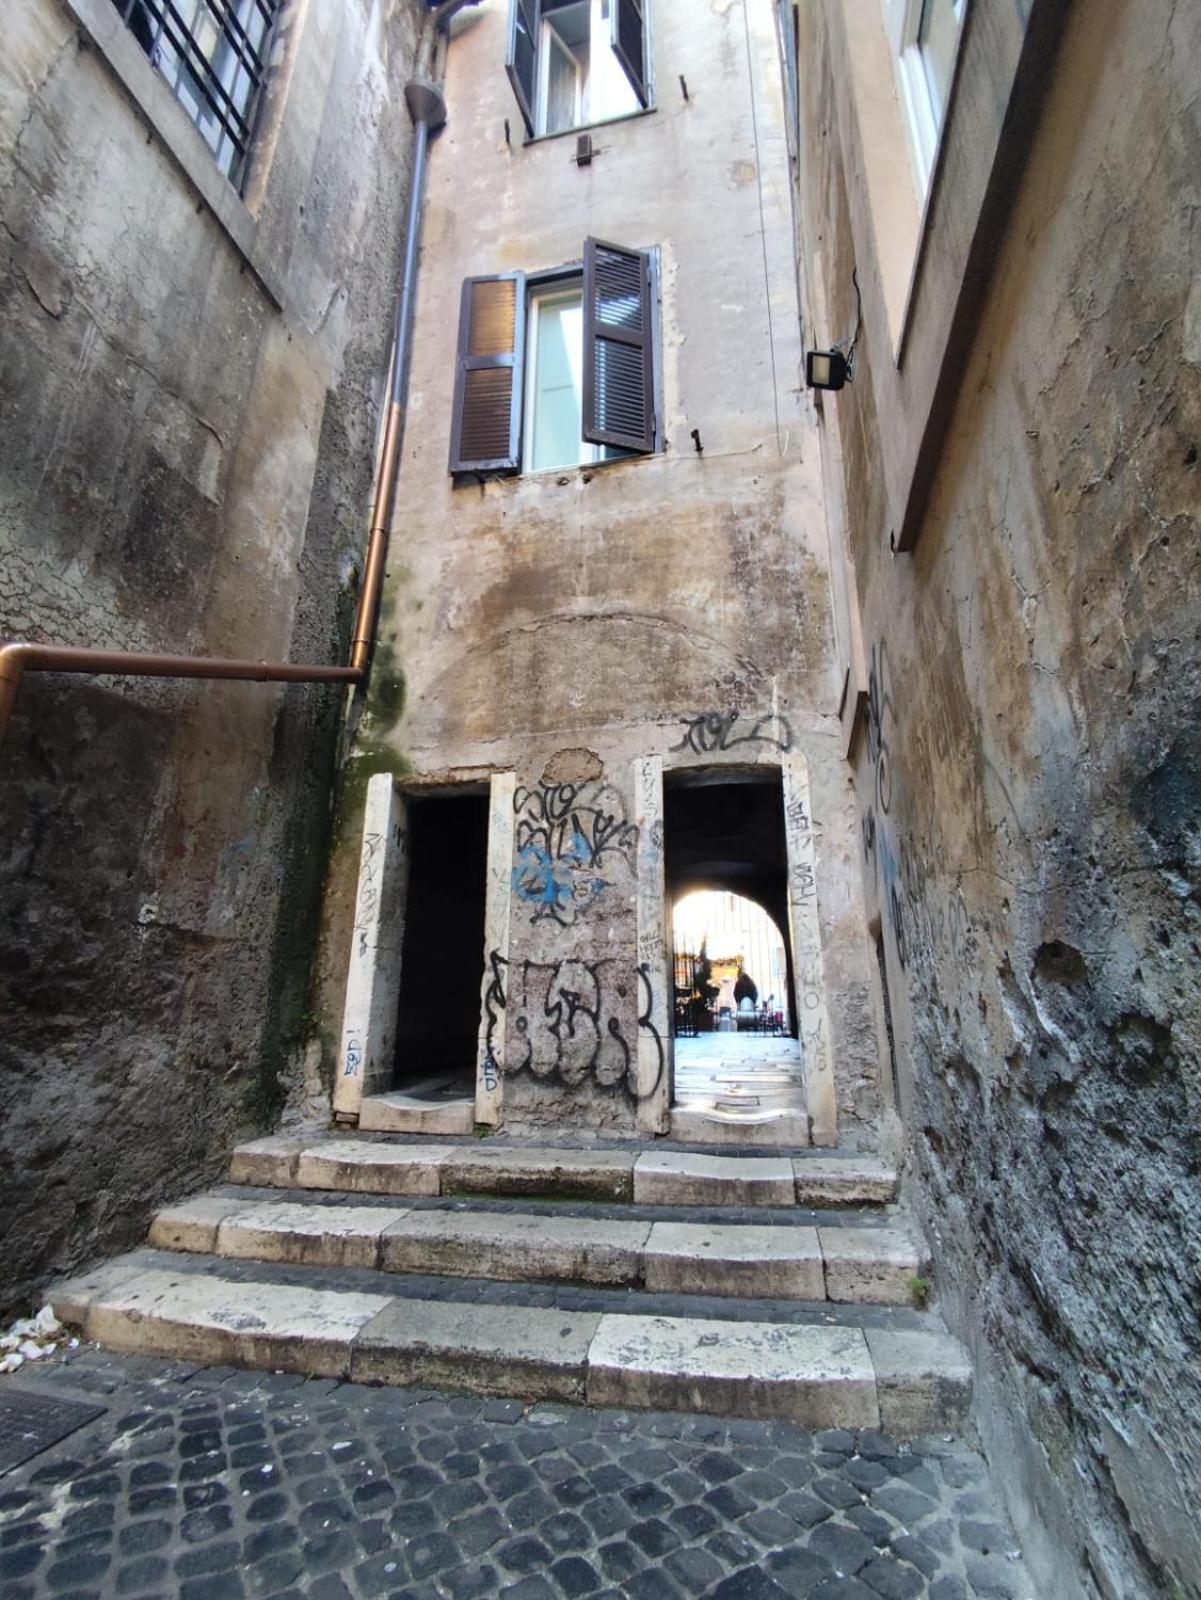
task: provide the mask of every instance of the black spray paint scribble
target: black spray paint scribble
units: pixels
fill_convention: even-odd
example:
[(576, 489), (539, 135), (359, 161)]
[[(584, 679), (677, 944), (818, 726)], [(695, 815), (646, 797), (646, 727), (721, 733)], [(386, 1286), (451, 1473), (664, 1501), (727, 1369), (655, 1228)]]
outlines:
[(484, 992), (483, 1003), (486, 1018), (485, 1051), (481, 1070), (485, 1090), (490, 1093), (496, 1089), (502, 1069), (495, 1052), (495, 1032), (500, 1013), (506, 1009), (506, 997), (504, 980), (508, 962), (496, 949), (489, 952), (489, 980)]
[(505, 1071), (511, 1076), (527, 1073), (537, 1080), (576, 1090), (585, 1085), (637, 1098), (636, 1061), (615, 1014), (617, 1004), (626, 998), (626, 986), (612, 970), (623, 965), (614, 958), (590, 961), (570, 959), (549, 963), (526, 961), (515, 972), (508, 1002), (516, 1048), (511, 1048)]
[(639, 1027), (649, 1032), (653, 1038), (656, 1047), (658, 1064), (654, 1084), (647, 1088), (646, 1097), (653, 1095), (661, 1083), (666, 1064), (665, 1052), (662, 1038), (652, 1019), (654, 1003), (654, 993), (649, 963), (641, 963), (638, 968), (639, 977), (645, 988), (645, 1008), (638, 1018)]
[(564, 928), (573, 926), (580, 911), (590, 905), (611, 880), (603, 874), (620, 860), (632, 869), (640, 831), (628, 821), (623, 798), (611, 785), (595, 780), (582, 783), (542, 784), (533, 788), (519, 787), (514, 795), (516, 860), (511, 879), (514, 894), (533, 907), (531, 923), (549, 918)]
[(791, 729), (786, 719), (775, 714), (762, 716), (748, 727), (738, 730), (741, 713), (734, 711), (711, 711), (699, 714), (686, 722), (684, 734), (678, 743), (670, 747), (671, 752), (687, 750), (699, 755), (722, 752), (746, 745), (763, 744), (785, 754), (793, 748)]

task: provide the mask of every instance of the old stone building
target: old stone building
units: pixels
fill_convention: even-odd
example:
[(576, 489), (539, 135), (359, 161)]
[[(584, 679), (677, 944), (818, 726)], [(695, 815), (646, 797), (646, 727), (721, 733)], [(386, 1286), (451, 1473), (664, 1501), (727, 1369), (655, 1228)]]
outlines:
[[(398, 1383), (979, 1437), (1039, 1597), (1201, 1594), (1197, 1174), (1198, 501), (1197, 10), (1164, 0), (473, 0), (444, 4), (253, 0), (185, 46), (157, 0), (40, 0), (24, 10), (1, 68), (4, 634), (47, 644), (330, 668), (333, 684), (184, 683), (112, 660), (62, 679), (31, 654), (2, 746), (5, 1299), (22, 1308), (48, 1283), (150, 1236), (150, 1244), (52, 1292), (58, 1313), (114, 1347)], [(777, 957), (717, 946), (717, 905), (687, 938), (675, 908), (700, 894), (741, 907), (723, 926), (761, 926)]]
[[(0, 636), (107, 650), (335, 663), (344, 659), (370, 493), (372, 451), (386, 376), (412, 135), (402, 90), (414, 62), (422, 7), (329, 3), (248, 8), (276, 20), (257, 101), (244, 68), (232, 102), (201, 103), (202, 73), (187, 73), (136, 4), (128, 25), (110, 0), (6, 6), (0, 101), (0, 346)], [(215, 1171), (235, 1135), (279, 1112), (281, 1072), (308, 1025), (307, 967), (317, 925), (341, 694), (337, 689), (26, 674), (3, 739), (0, 871), (0, 1072), (5, 1101), (0, 1133), (5, 1309), (21, 1306), (48, 1275), (141, 1236), (153, 1205)], [(237, 129), (238, 107), (258, 126), (252, 144)]]

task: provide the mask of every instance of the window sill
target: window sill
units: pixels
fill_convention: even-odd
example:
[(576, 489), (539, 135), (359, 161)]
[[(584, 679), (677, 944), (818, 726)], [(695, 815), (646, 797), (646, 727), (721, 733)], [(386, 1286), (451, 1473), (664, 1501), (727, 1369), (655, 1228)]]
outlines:
[(257, 248), (257, 221), (215, 163), (203, 139), (176, 100), (168, 84), (142, 52), (110, 0), (63, 0), (89, 45), (102, 58), (204, 206), (217, 223), (276, 310), (282, 309), (282, 289), (260, 258)]
[(643, 461), (661, 459), (666, 453), (662, 450), (650, 451), (636, 451), (587, 463), (578, 463), (544, 469), (480, 472), (470, 471), (450, 474), (453, 488), (506, 484), (516, 486), (525, 483), (536, 483), (545, 485), (550, 481), (564, 487), (580, 481), (586, 484), (595, 472)]
[(653, 104), (645, 108), (601, 121), (584, 124), (554, 133), (526, 136), (523, 141), (523, 148), (551, 143), (555, 141), (573, 138), (581, 134), (594, 132), (599, 129), (621, 126), (653, 115), (658, 108)]

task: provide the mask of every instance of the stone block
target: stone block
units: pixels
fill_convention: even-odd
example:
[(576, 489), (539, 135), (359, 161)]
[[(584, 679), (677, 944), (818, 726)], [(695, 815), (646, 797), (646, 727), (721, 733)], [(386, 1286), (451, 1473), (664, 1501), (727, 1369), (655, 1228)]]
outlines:
[(661, 1222), (653, 1225), (644, 1254), (644, 1278), (647, 1291), (813, 1300), (825, 1299), (822, 1259), (816, 1228), (783, 1226), (772, 1227)]
[(685, 1105), (674, 1107), (671, 1112), (671, 1137), (682, 1142), (743, 1147), (760, 1147), (788, 1150), (807, 1147), (809, 1143), (809, 1121), (806, 1113), (793, 1111), (769, 1112), (753, 1115)]
[(410, 1093), (365, 1096), (360, 1106), (359, 1129), (365, 1132), (415, 1133), (431, 1135), (467, 1135), (474, 1130), (474, 1102), (471, 1097), (460, 1099), (425, 1099)]
[(181, 1358), (212, 1365), (263, 1367), (325, 1377), (344, 1377), (349, 1366), (351, 1339), (390, 1303), (388, 1297), (241, 1281), (228, 1281), (206, 1273), (152, 1271), (136, 1277), (91, 1301), (84, 1326), (88, 1337), (118, 1351)]
[(136, 1251), (108, 1261), (86, 1273), (69, 1278), (51, 1286), (46, 1298), (57, 1318), (71, 1327), (83, 1327), (92, 1301), (118, 1288), (147, 1271), (149, 1266), (145, 1253)]
[(244, 1208), (245, 1202), (237, 1198), (201, 1195), (165, 1208), (157, 1213), (151, 1224), (148, 1237), (149, 1245), (156, 1248), (186, 1252), (209, 1253), (215, 1251), (218, 1226), (228, 1215)]
[(229, 1175), (230, 1182), (254, 1186), (290, 1186), (295, 1180), (297, 1162), (301, 1152), (314, 1144), (314, 1134), (303, 1136), (270, 1136), (237, 1146), (231, 1156)]
[(297, 1162), (296, 1182), (299, 1187), (341, 1191), (395, 1195), (438, 1195), (441, 1185), (440, 1167), (454, 1152), (451, 1146), (398, 1145), (348, 1139), (331, 1139), (303, 1150)]
[(962, 1427), (968, 1418), (972, 1389), (972, 1367), (964, 1347), (948, 1333), (868, 1328), (866, 1338), (876, 1376), (882, 1430), (895, 1436), (913, 1436)]
[(650, 1223), (524, 1214), (413, 1212), (386, 1230), (382, 1242), (381, 1264), (385, 1270), (435, 1273), (506, 1280), (572, 1281), (613, 1285), (638, 1283), (641, 1273), (641, 1251), (651, 1230)]
[(895, 1169), (873, 1157), (830, 1157), (806, 1156), (794, 1160), (797, 1204), (814, 1208), (889, 1204), (896, 1198), (897, 1180)]
[(225, 1257), (329, 1266), (352, 1266), (375, 1268), (379, 1263), (381, 1233), (408, 1213), (393, 1208), (262, 1203), (252, 1206), (243, 1206), (224, 1219), (217, 1231), (216, 1252)]
[(912, 1303), (912, 1279), (919, 1274), (924, 1254), (913, 1236), (902, 1230), (879, 1228), (834, 1228), (818, 1229), (825, 1266), (826, 1297), (835, 1302), (905, 1305)]
[(792, 1206), (795, 1202), (795, 1180), (792, 1163), (788, 1158), (728, 1157), (657, 1150), (640, 1155), (634, 1165), (634, 1199), (636, 1203), (676, 1205), (753, 1205)]
[(759, 1419), (786, 1418), (809, 1428), (859, 1428), (880, 1426), (875, 1377), (862, 1330), (856, 1328), (616, 1315), (605, 1315), (588, 1354), (588, 1404), (694, 1411)]
[(601, 1320), (599, 1315), (535, 1308), (397, 1299), (359, 1334), (351, 1356), (351, 1376), (354, 1381), (425, 1385), (463, 1390), (480, 1395), (580, 1401), (584, 1399), (586, 1354)]
[(505, 1147), (472, 1149), (460, 1148), (453, 1150), (443, 1169), (443, 1193), (459, 1192), (516, 1195), (547, 1195), (557, 1199), (582, 1198), (623, 1202), (631, 1198), (634, 1155), (623, 1152), (537, 1148)]

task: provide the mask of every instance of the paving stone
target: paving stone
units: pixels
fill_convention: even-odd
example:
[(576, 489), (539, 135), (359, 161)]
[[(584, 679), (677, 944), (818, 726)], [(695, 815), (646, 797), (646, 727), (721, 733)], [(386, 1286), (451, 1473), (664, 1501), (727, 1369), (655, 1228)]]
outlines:
[(576, 1399), (584, 1397), (584, 1361), (601, 1319), (595, 1315), (526, 1308), (415, 1301), (403, 1301), (382, 1310), (356, 1337), (350, 1369), (355, 1381), (418, 1382), (464, 1387), (483, 1394), (522, 1392), (537, 1398)]
[(831, 1301), (847, 1303), (869, 1303), (907, 1305), (912, 1302), (912, 1279), (920, 1273), (924, 1255), (912, 1234), (901, 1230), (876, 1227), (822, 1227), (817, 1230), (825, 1268), (825, 1294)]
[(201, 1195), (175, 1204), (159, 1211), (152, 1221), (147, 1242), (155, 1248), (188, 1252), (211, 1253), (215, 1250), (218, 1228), (224, 1218), (239, 1209), (240, 1202), (235, 1198), (213, 1195)]
[(961, 1426), (967, 1417), (971, 1398), (972, 1370), (965, 1349), (948, 1334), (910, 1331), (869, 1327), (864, 1330), (877, 1380), (881, 1427), (902, 1436), (919, 1435)]
[(293, 1181), (301, 1188), (401, 1196), (438, 1195), (441, 1187), (441, 1165), (453, 1153), (452, 1146), (398, 1145), (340, 1139), (329, 1139), (317, 1144), (311, 1144), (297, 1157)]
[(243, 1364), (339, 1375), (348, 1368), (351, 1338), (389, 1303), (386, 1297), (220, 1279), (207, 1276), (156, 1271), (142, 1275), (92, 1301), (88, 1309), (86, 1325), (89, 1337), (115, 1350), (155, 1352), (204, 1360), (233, 1360)]
[(633, 1166), (633, 1198), (638, 1204), (727, 1206), (734, 1205), (769, 1206), (793, 1206), (796, 1197), (795, 1180), (792, 1164), (787, 1158), (711, 1156), (669, 1151), (653, 1151), (640, 1154)]
[(552, 1195), (558, 1200), (573, 1198), (624, 1201), (631, 1199), (634, 1157), (627, 1152), (583, 1151), (566, 1149), (516, 1148), (473, 1149), (455, 1146), (442, 1171), (443, 1193), (523, 1195)]
[(841, 1422), (874, 1426), (878, 1421), (875, 1382), (860, 1329), (825, 1326), (703, 1322), (699, 1319), (605, 1316), (589, 1351), (587, 1393), (590, 1404), (671, 1407), (763, 1418), (786, 1417), (810, 1426)]
[(297, 1164), (301, 1151), (315, 1143), (312, 1136), (283, 1136), (275, 1135), (248, 1142), (236, 1147), (231, 1156), (229, 1175), (232, 1184), (271, 1186), (288, 1186), (294, 1182)]
[(804, 1227), (774, 1227), (656, 1222), (650, 1230), (644, 1253), (645, 1288), (657, 1292), (758, 1297), (816, 1301), (825, 1298), (824, 1274), (817, 1229)]
[(896, 1170), (876, 1159), (868, 1157), (830, 1157), (813, 1155), (794, 1158), (797, 1203), (805, 1207), (828, 1208), (847, 1206), (887, 1204), (895, 1198), (897, 1183)]
[(652, 1230), (649, 1223), (508, 1213), (451, 1214), (429, 1211), (413, 1212), (387, 1228), (382, 1239), (382, 1264), (385, 1270), (399, 1272), (431, 1272), (505, 1281), (558, 1280), (603, 1284), (634, 1284), (642, 1273), (642, 1248)]
[(321, 1266), (355, 1266), (375, 1268), (379, 1263), (380, 1237), (386, 1228), (399, 1222), (407, 1213), (399, 1209), (358, 1206), (328, 1206), (280, 1202), (257, 1204), (227, 1213), (217, 1228), (214, 1253), (227, 1258), (314, 1264)]

